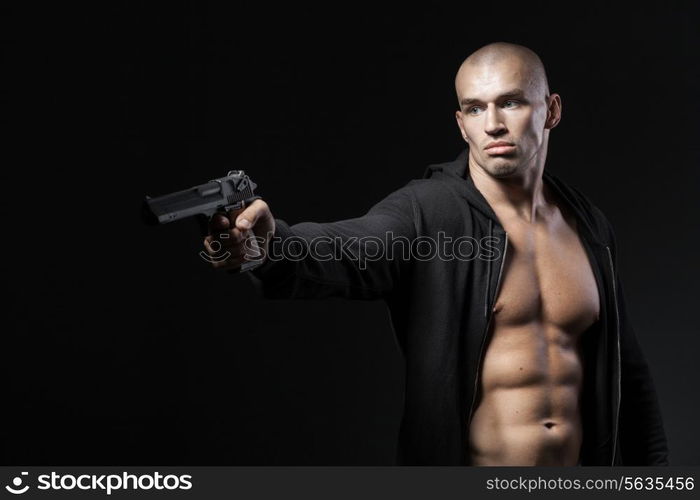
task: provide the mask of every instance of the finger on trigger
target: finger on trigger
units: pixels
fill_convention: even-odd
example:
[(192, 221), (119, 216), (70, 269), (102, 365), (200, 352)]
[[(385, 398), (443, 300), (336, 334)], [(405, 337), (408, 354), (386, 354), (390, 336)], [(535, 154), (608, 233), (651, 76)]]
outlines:
[(210, 222), (210, 232), (213, 233), (217, 231), (227, 230), (231, 225), (229, 219), (224, 215), (220, 213), (216, 213), (211, 217)]

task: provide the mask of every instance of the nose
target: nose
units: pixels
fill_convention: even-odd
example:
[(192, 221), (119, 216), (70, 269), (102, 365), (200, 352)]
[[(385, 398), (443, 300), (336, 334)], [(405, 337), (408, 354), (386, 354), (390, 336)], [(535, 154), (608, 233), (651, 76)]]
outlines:
[(502, 135), (507, 132), (507, 129), (504, 122), (503, 122), (501, 114), (498, 109), (494, 106), (489, 106), (485, 113), (486, 115), (484, 124), (486, 133), (491, 136), (498, 136)]

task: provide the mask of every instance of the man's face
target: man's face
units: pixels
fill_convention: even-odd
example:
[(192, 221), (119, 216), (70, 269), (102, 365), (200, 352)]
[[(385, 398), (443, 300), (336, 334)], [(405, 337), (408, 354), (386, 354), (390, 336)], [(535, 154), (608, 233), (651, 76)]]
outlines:
[(461, 72), (456, 84), (461, 110), (455, 114), (462, 134), (470, 144), (470, 159), (494, 177), (506, 177), (525, 170), (534, 164), (539, 152), (546, 153), (546, 130), (557, 125), (559, 117), (548, 117), (548, 109), (554, 101), (553, 114), (558, 114), (559, 95), (546, 96), (545, 84), (534, 79), (527, 67), (518, 58), (510, 58), (494, 63), (485, 63), (468, 66)]

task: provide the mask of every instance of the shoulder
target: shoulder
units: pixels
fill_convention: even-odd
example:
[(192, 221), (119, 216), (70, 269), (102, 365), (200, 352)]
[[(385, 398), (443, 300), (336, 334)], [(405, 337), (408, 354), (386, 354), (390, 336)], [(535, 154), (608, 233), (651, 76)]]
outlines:
[(469, 202), (469, 197), (465, 195), (463, 186), (467, 164), (468, 148), (465, 148), (454, 160), (442, 162), (431, 163), (425, 167), (422, 178), (412, 180), (403, 187), (410, 192), (418, 207), (424, 211), (448, 209), (454, 212), (458, 205), (462, 211), (470, 209)]
[(459, 216), (464, 217), (466, 213), (472, 209), (468, 199), (461, 194), (448, 182), (434, 178), (416, 179), (408, 183), (404, 188), (410, 192), (415, 202), (416, 209), (423, 214), (444, 217), (451, 215), (457, 217)]
[(559, 189), (569, 203), (574, 209), (586, 222), (595, 236), (605, 245), (615, 246), (615, 235), (613, 227), (609, 219), (601, 208), (593, 202), (589, 196), (576, 186), (551, 173), (546, 174)]
[(430, 208), (447, 204), (454, 204), (457, 196), (447, 183), (434, 179), (412, 179), (402, 186), (392, 191), (382, 199), (379, 205), (383, 205), (387, 203), (409, 206), (422, 211)]
[(427, 200), (432, 201), (451, 194), (451, 191), (447, 183), (431, 178), (426, 179), (416, 179), (412, 180), (405, 185), (404, 189), (410, 190), (413, 196), (418, 200)]

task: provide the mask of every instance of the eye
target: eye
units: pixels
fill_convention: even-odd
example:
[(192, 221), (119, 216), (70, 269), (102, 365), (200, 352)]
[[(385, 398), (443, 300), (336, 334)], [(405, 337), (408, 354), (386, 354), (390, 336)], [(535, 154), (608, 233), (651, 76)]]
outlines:
[(513, 99), (504, 101), (503, 106), (505, 108), (511, 108), (517, 106), (519, 102), (516, 100), (511, 100)]
[(480, 107), (476, 106), (471, 106), (467, 111), (468, 114), (472, 115), (476, 115), (481, 109)]

